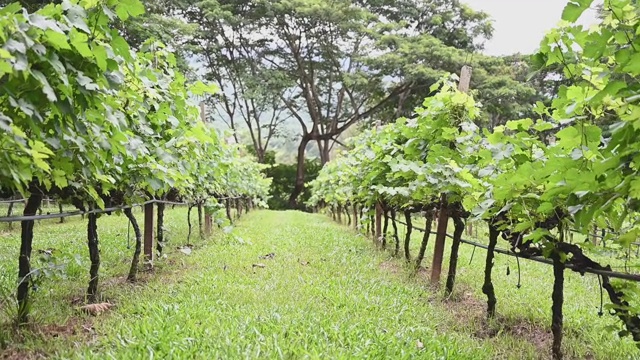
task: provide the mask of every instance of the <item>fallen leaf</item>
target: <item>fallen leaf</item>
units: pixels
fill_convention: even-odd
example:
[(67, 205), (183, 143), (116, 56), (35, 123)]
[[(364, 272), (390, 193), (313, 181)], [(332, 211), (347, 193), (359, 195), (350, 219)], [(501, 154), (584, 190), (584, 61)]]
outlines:
[(84, 300), (84, 298), (82, 297), (76, 297), (72, 299), (71, 302), (72, 305), (77, 305), (83, 302)]
[(310, 265), (309, 264), (309, 262), (307, 261), (300, 261), (300, 264), (304, 266)]
[(253, 264), (252, 267), (254, 268), (256, 267), (261, 268), (265, 268), (266, 266), (267, 265), (260, 263), (256, 263), (258, 264)]
[(419, 349), (423, 349), (424, 348), (424, 344), (419, 340), (417, 340), (417, 346)]
[(185, 247), (179, 247), (178, 250), (179, 250), (183, 253), (187, 255), (190, 255), (192, 252), (192, 248), (187, 246), (183, 246)]
[(94, 332), (94, 330), (93, 326), (82, 325), (82, 328), (86, 331), (92, 333)]
[(275, 253), (269, 253), (269, 254), (258, 257), (261, 259), (273, 259), (275, 257)]
[(56, 250), (54, 249), (49, 248), (49, 249), (42, 250), (38, 250), (36, 251), (40, 254), (43, 254), (48, 256), (52, 256), (55, 251), (56, 253)]
[(107, 311), (111, 308), (115, 306), (115, 304), (107, 303), (98, 303), (94, 304), (91, 304), (80, 307), (80, 310), (90, 315), (96, 316), (103, 312)]

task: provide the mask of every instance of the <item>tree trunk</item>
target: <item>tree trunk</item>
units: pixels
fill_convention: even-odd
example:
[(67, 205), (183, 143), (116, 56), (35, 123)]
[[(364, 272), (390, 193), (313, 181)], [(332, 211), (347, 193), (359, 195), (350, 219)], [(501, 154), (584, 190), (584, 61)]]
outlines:
[(382, 237), (382, 241), (381, 246), (383, 250), (386, 250), (387, 240), (387, 234), (389, 221), (388, 212), (386, 211), (384, 211), (383, 218), (384, 216), (383, 230)]
[(342, 224), (341, 207), (339, 204), (336, 208), (337, 220), (339, 224)]
[(157, 206), (157, 243), (156, 248), (159, 255), (162, 254), (164, 245), (164, 217), (165, 203), (158, 203)]
[(394, 231), (393, 235), (395, 242), (395, 248), (394, 257), (398, 256), (400, 247), (399, 241), (398, 232), (396, 221), (396, 213), (395, 209), (391, 208), (391, 214), (392, 226)]
[(140, 255), (142, 247), (142, 234), (138, 223), (130, 207), (123, 210), (125, 215), (128, 218), (134, 230), (135, 238), (135, 248), (129, 273), (126, 281), (132, 282), (136, 282), (137, 278), (138, 267)]
[[(30, 273), (31, 272), (30, 263), (32, 248), (34, 220), (25, 220), (21, 222), (21, 243), (19, 257), (19, 274), (18, 272), (19, 283), (17, 291), (18, 311), (18, 319), (20, 324), (25, 324), (28, 320), (28, 316), (30, 304), (29, 303)], [(32, 193), (28, 199), (23, 214), (25, 216), (32, 216), (36, 215), (37, 211), (41, 204), (42, 200), (42, 195)]]
[(553, 262), (554, 282), (552, 296), (553, 305), (552, 306), (552, 325), (551, 325), (553, 336), (552, 354), (554, 360), (562, 360), (563, 356), (562, 351), (563, 325), (563, 296), (564, 274), (564, 266), (560, 259), (559, 254), (555, 253), (552, 256)]
[(431, 231), (431, 227), (433, 222), (433, 212), (429, 211), (425, 215), (426, 220), (425, 221), (425, 230), (422, 241), (418, 256), (416, 260), (416, 271), (420, 268), (422, 261), (423, 261)]
[(197, 205), (198, 219), (199, 233), (200, 239), (204, 239), (205, 238), (204, 234), (203, 221), (203, 206), (201, 201), (199, 201)]
[[(563, 298), (564, 276), (564, 265), (561, 259), (560, 247), (556, 246), (551, 255), (553, 262), (554, 282), (552, 296), (552, 323), (551, 327), (553, 335), (552, 354), (554, 360), (562, 360), (563, 356), (562, 349), (563, 327)], [(558, 245), (564, 242), (563, 222), (560, 222), (557, 227), (559, 235)]]
[(98, 244), (99, 243), (97, 229), (97, 214), (92, 213), (88, 215), (88, 246), (91, 263), (90, 270), (90, 279), (87, 294), (87, 299), (89, 303), (95, 303), (98, 299), (98, 284), (99, 278), (100, 256)]
[(348, 210), (348, 206), (345, 206), (344, 208), (344, 212), (347, 218), (347, 226), (351, 226), (352, 223), (351, 216), (350, 212)]
[(293, 191), (289, 199), (289, 205), (294, 209), (297, 205), (298, 196), (304, 191), (305, 176), (305, 157), (306, 147), (310, 140), (310, 136), (306, 133), (302, 138), (299, 145), (298, 149), (297, 158), (297, 162), (296, 179)]
[[(11, 217), (12, 215), (14, 204), (12, 201), (9, 205), (7, 213), (7, 217)], [(11, 230), (13, 229), (13, 224), (12, 222), (8, 222), (8, 229)]]
[(405, 211), (404, 213), (407, 226), (405, 237), (404, 246), (404, 252), (406, 261), (409, 262), (411, 261), (410, 248), (410, 243), (413, 226), (412, 224), (411, 213), (410, 211)]
[(257, 161), (262, 164), (266, 163), (265, 162), (265, 157), (266, 149), (264, 149), (261, 147), (257, 145), (254, 145), (255, 149), (257, 158)]
[[(602, 287), (606, 290), (610, 300), (614, 306), (613, 311), (616, 316), (624, 323), (627, 330), (636, 343), (640, 342), (640, 318), (632, 313), (634, 312), (627, 299), (625, 301), (625, 294), (617, 289), (611, 284), (608, 276), (602, 275)], [(609, 271), (610, 269), (604, 269)]]
[(457, 267), (458, 255), (461, 237), (465, 229), (465, 225), (463, 220), (458, 216), (453, 216), (454, 227), (454, 231), (452, 244), (450, 258), (448, 274), (446, 284), (445, 294), (448, 296), (452, 293), (455, 282)]
[(370, 228), (372, 224), (369, 222), (367, 222), (366, 227), (366, 234), (368, 237), (370, 230)]
[(373, 241), (376, 247), (380, 246), (382, 241), (382, 225), (383, 207), (381, 202), (377, 201), (375, 205), (375, 227), (373, 233)]
[(231, 224), (233, 221), (231, 213), (230, 199), (226, 198), (228, 199), (225, 199), (225, 205), (226, 215)]
[(195, 205), (190, 205), (188, 208), (187, 220), (188, 224), (188, 231), (187, 244), (191, 243), (190, 242), (190, 237), (192, 232), (191, 213), (192, 210)]
[[(59, 213), (62, 214), (63, 212), (63, 204), (60, 202), (58, 202)], [(65, 218), (64, 217), (60, 217), (59, 223), (61, 224), (65, 222)]]
[(320, 157), (321, 163), (322, 167), (323, 166), (330, 161), (330, 147), (329, 140), (324, 140), (318, 139), (317, 142)]
[(371, 235), (374, 240), (374, 244), (375, 242), (375, 218), (372, 214), (372, 216), (370, 216), (371, 229)]
[(495, 295), (494, 287), (492, 283), (492, 271), (494, 256), (494, 251), (497, 244), (499, 233), (498, 229), (493, 224), (489, 224), (489, 241), (485, 265), (484, 282), (482, 287), (482, 291), (487, 297), (487, 316), (491, 318), (495, 317), (496, 307), (497, 301)]

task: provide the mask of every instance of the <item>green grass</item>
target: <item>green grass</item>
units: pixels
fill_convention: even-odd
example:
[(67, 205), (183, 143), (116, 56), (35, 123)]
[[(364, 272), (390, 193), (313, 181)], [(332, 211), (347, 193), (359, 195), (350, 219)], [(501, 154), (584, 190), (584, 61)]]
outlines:
[[(489, 324), (484, 321), (484, 299), (480, 290), (485, 252), (478, 248), (470, 266), (471, 247), (461, 248), (459, 279), (453, 299), (447, 301), (427, 286), (426, 272), (413, 276), (403, 261), (374, 249), (369, 239), (333, 222), (325, 216), (290, 212), (257, 211), (245, 216), (231, 234), (216, 233), (210, 241), (192, 240), (198, 248), (189, 256), (174, 250), (186, 240), (186, 210), (178, 209), (167, 212), (167, 223), (172, 251), (157, 262), (154, 273), (147, 274), (139, 286), (123, 283), (132, 251), (126, 247), (126, 222), (122, 216), (103, 217), (99, 222), (103, 263), (103, 296), (118, 305), (112, 312), (93, 318), (79, 314), (69, 302), (83, 294), (88, 277), (84, 222), (76, 220), (67, 224), (43, 223), (36, 227), (36, 249), (55, 248), (54, 260), (66, 266), (59, 276), (42, 280), (33, 307), (35, 325), (19, 333), (9, 332), (9, 345), (4, 354), (45, 355), (55, 358), (108, 358), (123, 359), (172, 358), (235, 359), (239, 358), (336, 359), (401, 359), (405, 358), (496, 359), (548, 358), (550, 353), (550, 270), (545, 265), (521, 261), (523, 288), (516, 289), (516, 267), (514, 259), (498, 255), (495, 274), (499, 319)], [(629, 340), (621, 340), (603, 327), (617, 323), (611, 316), (597, 318), (598, 296), (596, 278), (567, 274), (565, 315), (567, 358), (623, 359), (637, 357), (638, 351)], [(0, 264), (3, 275), (2, 286), (10, 288), (16, 272), (17, 238), (16, 231), (0, 236)], [(416, 233), (413, 243), (415, 255), (421, 234)], [(258, 257), (273, 252), (276, 258), (263, 260)], [(505, 275), (507, 260), (511, 269), (511, 276)]]
[[(538, 344), (538, 349), (550, 349), (551, 298), (553, 274), (550, 266), (520, 258), (520, 269), (521, 287), (518, 288), (518, 266), (515, 258), (508, 255), (496, 254), (492, 277), (498, 302), (497, 309), (500, 322), (489, 324), (491, 331), (506, 331), (507, 333), (490, 340), (496, 342), (496, 351), (500, 353), (507, 350), (501, 340), (514, 341), (515, 347), (519, 337), (512, 337), (509, 332), (522, 332), (521, 327), (537, 328), (537, 333), (543, 329), (548, 337), (539, 339), (549, 343)], [(622, 328), (618, 319), (605, 313), (602, 317), (598, 316), (600, 305), (600, 285), (596, 276), (588, 274), (584, 276), (570, 271), (565, 271), (564, 314), (565, 335), (563, 348), (568, 358), (623, 359), (627, 358), (640, 359), (640, 352), (629, 338), (620, 339), (609, 327), (614, 326)], [(457, 282), (454, 297), (459, 297), (470, 294), (485, 306), (486, 297), (482, 292), (486, 254), (484, 249), (477, 248), (474, 255), (473, 246), (462, 244), (459, 253)], [(423, 232), (413, 231), (410, 254), (417, 255)], [(478, 240), (463, 233), (463, 238), (487, 244), (488, 231), (481, 225), (478, 232)], [(444, 282), (447, 271), (450, 252), (450, 239), (447, 239), (442, 277)], [(433, 255), (434, 234), (430, 238), (424, 265), (429, 266)], [(475, 327), (474, 331), (481, 332), (487, 324), (480, 321), (462, 324), (464, 328)], [(623, 260), (596, 255), (597, 259), (605, 264), (623, 264)], [(406, 227), (400, 224), (398, 228), (402, 246)], [(413, 222), (414, 226), (424, 228), (424, 220), (415, 218)], [(508, 243), (500, 238), (498, 246), (504, 249), (508, 247)], [(638, 264), (638, 257), (633, 256), (630, 264)], [(608, 303), (608, 296), (604, 292), (604, 305)], [(448, 233), (454, 233), (450, 221)], [(423, 277), (423, 281), (427, 282), (429, 273)], [(471, 318), (477, 320), (477, 315)]]

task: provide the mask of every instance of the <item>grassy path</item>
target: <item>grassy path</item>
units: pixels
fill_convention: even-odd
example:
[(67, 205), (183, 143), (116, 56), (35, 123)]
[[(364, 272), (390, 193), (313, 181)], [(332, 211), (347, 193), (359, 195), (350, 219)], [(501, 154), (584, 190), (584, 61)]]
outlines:
[[(187, 270), (189, 275), (171, 284), (151, 283), (148, 288), (123, 301), (115, 314), (94, 325), (100, 337), (95, 345), (61, 356), (86, 356), (124, 358), (170, 358), (180, 359), (193, 358), (211, 359), (270, 358), (298, 359), (303, 358), (356, 358), (360, 359), (403, 358), (491, 358), (481, 344), (466, 337), (438, 332), (438, 311), (426, 301), (424, 290), (414, 284), (399, 281), (392, 273), (380, 268), (381, 258), (374, 257), (367, 241), (360, 237), (345, 234), (345, 230), (321, 216), (289, 212), (265, 212), (249, 214), (228, 240), (196, 251), (189, 261), (194, 267)], [(273, 259), (259, 259), (270, 252), (276, 254)], [(252, 266), (263, 263), (264, 268)]]
[[(75, 325), (75, 329), (63, 336), (27, 338), (24, 346), (38, 353), (58, 358), (173, 359), (416, 359), (525, 359), (547, 358), (550, 353), (550, 336), (540, 322), (546, 323), (548, 306), (531, 303), (529, 309), (514, 302), (532, 294), (499, 296), (498, 312), (519, 313), (523, 317), (502, 319), (512, 325), (487, 324), (483, 319), (484, 305), (474, 288), (480, 286), (475, 278), (482, 272), (464, 267), (455, 300), (444, 302), (439, 294), (426, 287), (424, 274), (411, 278), (400, 260), (391, 260), (389, 255), (372, 248), (370, 241), (323, 216), (293, 212), (258, 211), (245, 216), (230, 234), (217, 236), (196, 248), (190, 256), (174, 251), (163, 266), (161, 276), (150, 276), (140, 287), (119, 283), (105, 286), (106, 296), (117, 304), (115, 310), (94, 319), (74, 315), (53, 317), (47, 321), (66, 321)], [(631, 358), (633, 345), (628, 342), (593, 344), (589, 342), (613, 338), (598, 326), (591, 326), (593, 318), (583, 317), (583, 310), (567, 304), (567, 319), (582, 319), (585, 329), (570, 326), (566, 333), (567, 358)], [(484, 254), (477, 253), (474, 262), (484, 262)], [(466, 265), (468, 256), (465, 249), (461, 255), (462, 263)], [(274, 257), (260, 258), (273, 252)], [(81, 290), (85, 284), (73, 285)]]

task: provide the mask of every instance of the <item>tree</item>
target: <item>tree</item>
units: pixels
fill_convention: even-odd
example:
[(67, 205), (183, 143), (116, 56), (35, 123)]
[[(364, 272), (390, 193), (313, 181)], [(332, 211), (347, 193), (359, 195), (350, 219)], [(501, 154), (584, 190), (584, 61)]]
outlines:
[(272, 69), (266, 68), (260, 64), (261, 59), (257, 51), (260, 47), (261, 41), (251, 37), (251, 33), (244, 30), (249, 24), (243, 14), (251, 5), (240, 1), (205, 1), (183, 0), (173, 2), (164, 9), (164, 14), (171, 17), (171, 21), (183, 22), (183, 48), (195, 63), (200, 76), (217, 84), (221, 90), (216, 99), (208, 99), (218, 118), (227, 124), (232, 130), (236, 142), (240, 143), (243, 124), (248, 132), (251, 144), (259, 161), (264, 162), (266, 153), (272, 140), (278, 136), (282, 124), (289, 116), (280, 100), (280, 94), (289, 86), (281, 75)]
[(130, 18), (125, 21), (116, 24), (122, 35), (127, 41), (131, 47), (137, 50), (146, 41), (151, 38), (161, 42), (170, 48), (176, 56), (178, 68), (183, 72), (189, 74), (191, 69), (188, 60), (189, 54), (187, 50), (187, 43), (190, 39), (190, 35), (195, 31), (195, 25), (188, 23), (182, 19), (170, 15), (176, 10), (176, 2), (169, 0), (142, 0), (146, 11), (140, 16)]
[[(222, 105), (218, 108), (231, 128), (237, 130), (239, 117), (246, 124), (258, 158), (265, 152), (279, 125), (289, 115), (298, 121), (301, 134), (298, 145), (296, 185), (289, 201), (295, 203), (304, 186), (306, 152), (309, 144), (317, 144), (322, 165), (327, 162), (339, 136), (355, 124), (390, 106), (412, 108), (417, 104), (411, 96), (417, 90), (421, 97), (431, 82), (421, 82), (404, 69), (411, 68), (414, 56), (376, 67), (373, 60), (393, 55), (396, 50), (386, 40), (395, 38), (408, 48), (419, 45), (421, 54), (437, 46), (445, 50), (452, 46), (471, 51), (481, 49), (483, 40), (492, 34), (487, 14), (475, 11), (457, 1), (436, 1), (340, 0), (331, 3), (311, 0), (272, 0), (255, 3), (235, 0), (206, 1), (182, 0), (175, 3), (174, 15), (198, 26), (198, 31), (191, 35), (190, 52), (196, 55), (207, 68), (206, 77), (217, 82), (221, 89)], [(428, 66), (438, 71), (450, 69), (435, 61)]]
[[(307, 144), (314, 142), (318, 145), (322, 165), (329, 161), (330, 152), (341, 134), (355, 124), (382, 110), (384, 106), (400, 98), (415, 85), (412, 81), (387, 81), (393, 73), (389, 68), (371, 67), (371, 60), (377, 58), (382, 54), (390, 54), (392, 50), (381, 46), (381, 39), (391, 33), (403, 34), (405, 42), (409, 43), (425, 33), (430, 32), (442, 37), (452, 45), (475, 49), (479, 46), (475, 41), (481, 36), (490, 35), (490, 27), (486, 21), (486, 14), (476, 13), (460, 3), (409, 1), (400, 3), (384, 1), (355, 1), (343, 0), (330, 3), (303, 0), (299, 1), (269, 1), (261, 3), (243, 14), (252, 26), (242, 29), (262, 38), (262, 63), (287, 75), (297, 85), (289, 90), (294, 94), (290, 99), (280, 98), (300, 124), (302, 133), (298, 148), (296, 185), (289, 201), (293, 205), (304, 186), (304, 160)], [(447, 30), (439, 29), (438, 22), (443, 26), (462, 26), (465, 30), (463, 35)], [(409, 63), (403, 63), (399, 68)]]
[(7, 5), (12, 3), (17, 2), (25, 9), (29, 12), (34, 12), (39, 9), (48, 4), (58, 4), (62, 2), (61, 0), (0, 0), (0, 7), (3, 7)]

